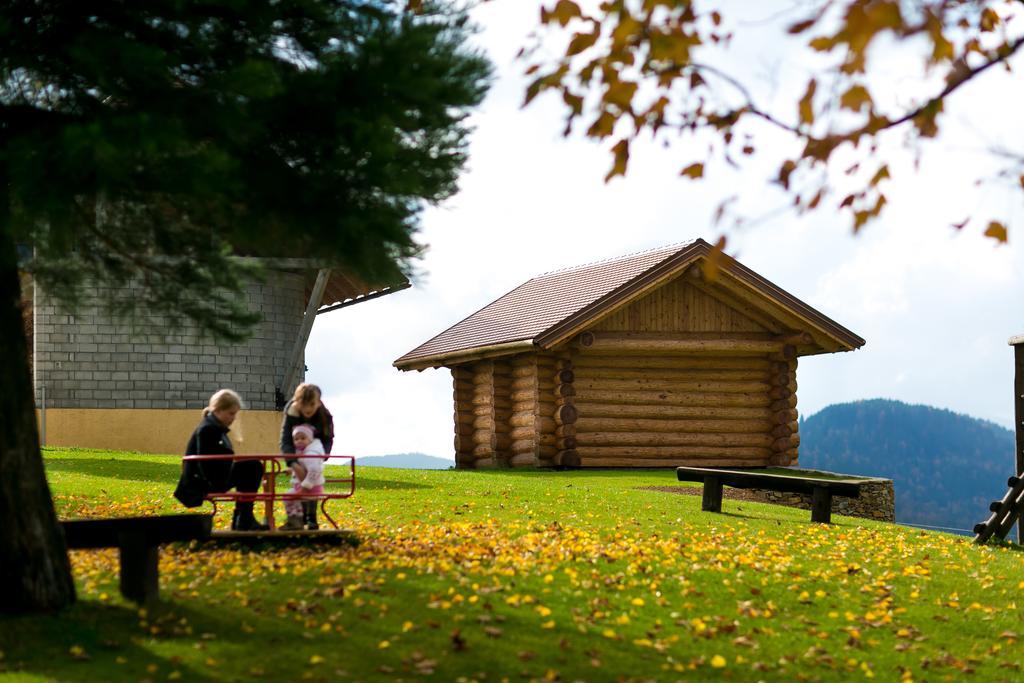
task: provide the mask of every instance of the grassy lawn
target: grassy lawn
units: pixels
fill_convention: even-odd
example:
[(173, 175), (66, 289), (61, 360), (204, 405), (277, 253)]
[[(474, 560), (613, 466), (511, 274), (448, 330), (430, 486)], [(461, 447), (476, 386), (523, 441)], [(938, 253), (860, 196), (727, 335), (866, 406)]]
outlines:
[[(671, 471), (597, 472), (490, 471), (421, 471), (360, 468), (356, 497), (334, 504), (343, 524), (359, 533), (359, 547), (295, 547), (257, 550), (226, 546), (165, 546), (161, 554), (162, 605), (145, 612), (122, 600), (117, 590), (117, 551), (78, 551), (71, 553), (80, 602), (60, 615), (0, 619), (0, 681), (473, 680), (738, 680), (951, 680), (972, 672), (977, 680), (1020, 681), (1024, 630), (1024, 555), (1015, 547), (973, 547), (968, 539), (838, 516), (832, 526), (811, 525), (806, 511), (725, 499), (721, 515), (700, 512), (700, 498), (641, 488), (678, 485)], [(170, 497), (180, 466), (178, 457), (50, 448), (44, 456), (59, 515), (66, 518), (181, 511)]]

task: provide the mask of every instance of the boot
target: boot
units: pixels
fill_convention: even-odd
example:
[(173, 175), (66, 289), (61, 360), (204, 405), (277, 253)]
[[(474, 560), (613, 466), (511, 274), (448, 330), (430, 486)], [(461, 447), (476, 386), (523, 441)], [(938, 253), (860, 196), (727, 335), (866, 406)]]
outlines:
[(317, 520), (317, 513), (316, 509), (317, 501), (305, 501), (302, 503), (303, 509), (303, 523), (306, 530), (318, 530), (319, 526)]
[(284, 524), (279, 527), (279, 531), (293, 531), (302, 530), (304, 527), (304, 517), (301, 515), (288, 515), (287, 520)]
[(255, 519), (252, 502), (236, 502), (231, 529), (234, 531), (266, 531), (269, 529), (268, 525), (262, 524)]

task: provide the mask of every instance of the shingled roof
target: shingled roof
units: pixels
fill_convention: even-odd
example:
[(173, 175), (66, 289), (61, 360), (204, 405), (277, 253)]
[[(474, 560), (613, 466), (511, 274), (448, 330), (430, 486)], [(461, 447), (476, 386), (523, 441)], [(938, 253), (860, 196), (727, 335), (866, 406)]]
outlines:
[[(622, 305), (713, 252), (714, 247), (703, 239), (691, 241), (543, 274), (533, 278), (402, 356), (393, 363), (398, 369), (409, 370), (449, 365), (484, 356), (498, 356), (527, 351), (533, 348), (550, 348), (569, 337), (596, 317)], [(864, 340), (790, 295), (723, 253), (720, 260), (721, 271), (740, 280), (821, 328), (845, 350), (863, 346)]]

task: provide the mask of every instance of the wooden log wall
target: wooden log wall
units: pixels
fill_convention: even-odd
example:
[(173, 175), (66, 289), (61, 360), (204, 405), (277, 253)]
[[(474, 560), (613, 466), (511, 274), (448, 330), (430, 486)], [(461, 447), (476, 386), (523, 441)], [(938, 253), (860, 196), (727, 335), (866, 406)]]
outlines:
[[(490, 467), (506, 465), (510, 456), (509, 448), (511, 444), (509, 420), (512, 406), (510, 395), (511, 387), (511, 369), (505, 361), (481, 361), (464, 368), (462, 376), (468, 378), (468, 389), (456, 393), (456, 420), (468, 413), (472, 418), (466, 439), (469, 453), (460, 464), (469, 467)], [(459, 433), (459, 447), (463, 447), (463, 435)]]
[(795, 429), (795, 361), (782, 358), (784, 350), (775, 355), (776, 361), (767, 355), (683, 354), (662, 355), (593, 353), (584, 349), (574, 357), (574, 407), (579, 415), (573, 426), (577, 452), (581, 466), (760, 466), (794, 457), (798, 438)]
[(556, 453), (554, 459), (556, 465), (566, 467), (576, 467), (581, 465), (580, 456), (577, 449), (578, 442), (576, 428), (578, 414), (575, 404), (576, 390), (573, 354), (565, 351), (556, 358), (552, 379), (555, 408), (555, 445)]
[(558, 374), (557, 359), (552, 356), (538, 354), (535, 358), (537, 370), (538, 399), (537, 406), (537, 438), (538, 466), (552, 466), (556, 465), (557, 449), (556, 443), (557, 415), (561, 413), (555, 396), (556, 379)]
[(786, 352), (772, 363), (771, 390), (774, 427), (771, 434), (775, 439), (772, 444), (772, 456), (769, 464), (781, 466), (794, 466), (798, 464), (798, 451), (800, 440), (797, 407), (797, 382), (796, 378), (797, 358), (785, 358)]
[(495, 452), (496, 464), (503, 466), (508, 466), (511, 455), (511, 449), (512, 439), (510, 433), (510, 421), (513, 405), (511, 396), (512, 384), (512, 367), (507, 359), (497, 360), (492, 363), (493, 387), (494, 422), (492, 445)]
[(511, 370), (511, 412), (507, 423), (511, 441), (509, 462), (510, 466), (535, 466), (539, 464), (540, 455), (538, 440), (538, 427), (541, 417), (538, 411), (538, 378), (536, 356), (532, 354), (524, 354), (512, 358), (509, 362)]
[(473, 409), (472, 398), (474, 393), (473, 374), (472, 370), (464, 366), (457, 366), (452, 368), (455, 435), (454, 439), (455, 461), (457, 467), (471, 467), (475, 466), (473, 435), (475, 418)]

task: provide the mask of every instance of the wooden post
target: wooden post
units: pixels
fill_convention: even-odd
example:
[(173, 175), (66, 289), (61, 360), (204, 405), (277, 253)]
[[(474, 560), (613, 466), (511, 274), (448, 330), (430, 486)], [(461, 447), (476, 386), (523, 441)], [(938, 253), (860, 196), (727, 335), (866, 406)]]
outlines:
[(120, 577), (120, 590), (124, 597), (142, 605), (155, 601), (158, 597), (158, 564), (159, 546), (148, 541), (144, 532), (124, 532), (119, 535)]
[[(1019, 477), (1024, 470), (1024, 334), (1010, 338), (1009, 342), (1014, 348), (1015, 361), (1014, 390), (1015, 439), (1015, 466), (1014, 475)], [(1024, 543), (1024, 517), (1018, 523), (1018, 543)]]
[(723, 495), (723, 485), (720, 478), (715, 476), (706, 476), (704, 480), (702, 503), (702, 511), (721, 512), (722, 499)]
[(812, 522), (816, 522), (829, 524), (831, 515), (831, 493), (829, 489), (825, 487), (816, 486), (813, 490), (812, 495), (812, 514), (811, 518)]
[(278, 402), (285, 401), (278, 408), (283, 408), (294, 389), (295, 379), (298, 374), (298, 367), (301, 361), (318, 310), (322, 302), (324, 292), (330, 276), (330, 269), (319, 269), (296, 340), (292, 347), (279, 390)]
[(454, 435), (454, 444), (456, 467), (474, 467), (475, 459), (472, 453), (474, 446), (472, 435), (475, 427), (472, 401), (474, 389), (472, 368), (465, 366), (456, 366), (451, 369), (453, 380), (454, 419), (455, 424)]
[(556, 406), (555, 420), (558, 425), (555, 431), (557, 452), (555, 456), (555, 465), (562, 467), (580, 467), (581, 459), (575, 447), (575, 424), (577, 417), (574, 398), (576, 394), (574, 383), (575, 379), (573, 360), (570, 352), (563, 352), (556, 361), (554, 379), (554, 395)]

